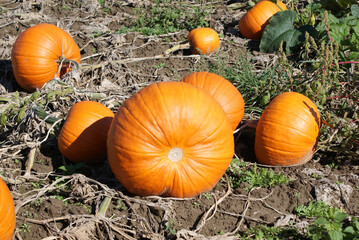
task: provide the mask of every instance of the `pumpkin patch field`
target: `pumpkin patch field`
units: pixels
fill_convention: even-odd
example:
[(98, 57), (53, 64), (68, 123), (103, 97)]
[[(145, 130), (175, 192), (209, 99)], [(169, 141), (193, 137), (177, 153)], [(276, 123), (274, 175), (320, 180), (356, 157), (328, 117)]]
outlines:
[(0, 0), (0, 240), (38, 240), (191, 239), (197, 240), (268, 239), (359, 239), (359, 6), (357, 1), (347, 0), (336, 1), (270, 0), (191, 1), (167, 0), (120, 1), (102, 0), (24, 1)]

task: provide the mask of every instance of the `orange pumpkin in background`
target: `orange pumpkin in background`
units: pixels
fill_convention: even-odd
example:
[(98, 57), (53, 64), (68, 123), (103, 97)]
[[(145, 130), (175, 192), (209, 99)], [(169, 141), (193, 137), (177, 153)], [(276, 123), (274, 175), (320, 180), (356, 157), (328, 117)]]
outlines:
[[(32, 92), (41, 87), (47, 82), (55, 77), (61, 77), (61, 75), (69, 71), (70, 65), (69, 60), (79, 63), (81, 58), (79, 48), (72, 37), (65, 31), (54, 25), (45, 23), (41, 23), (27, 29), (18, 36), (12, 49), (11, 57), (13, 72), (16, 80), (21, 87), (26, 90)], [(59, 65), (62, 60), (62, 66), (61, 71), (58, 71)]]
[(264, 0), (259, 2), (244, 15), (241, 18), (238, 25), (240, 33), (246, 38), (251, 39), (260, 39), (266, 26), (268, 25), (270, 19), (273, 15), (279, 11), (284, 10), (288, 10), (284, 3), (278, 0), (277, 4), (269, 0)]
[(106, 156), (106, 148), (107, 136), (114, 114), (112, 111), (102, 104), (94, 101), (81, 101), (72, 106), (70, 111), (58, 137), (58, 147), (60, 151), (65, 157), (74, 162), (82, 162), (90, 164), (95, 164), (104, 161)]
[(307, 97), (299, 93), (293, 92), (287, 92), (279, 95), (273, 99), (265, 110), (260, 118), (256, 128), (255, 141), (255, 154), (258, 161), (263, 164), (278, 166), (290, 166), (303, 164), (311, 159), (315, 150), (320, 127), (320, 114), (315, 104)]
[(15, 228), (16, 223), (15, 208), (13, 199), (10, 191), (5, 182), (0, 178), (0, 240), (10, 240), (12, 239)]
[(211, 28), (198, 28), (191, 30), (187, 38), (190, 44), (191, 50), (194, 54), (209, 54), (215, 51), (219, 48), (220, 44), (220, 41), (219, 36), (217, 32)]
[(234, 152), (234, 141), (231, 126), (221, 106), (205, 91), (190, 84), (179, 82), (159, 82), (150, 85), (136, 93), (121, 106), (116, 113), (109, 132), (107, 145), (108, 151), (108, 161), (115, 176), (128, 191), (141, 196), (156, 195), (176, 197), (193, 197), (212, 188), (219, 181), (231, 162)]
[(222, 107), (228, 118), (233, 131), (238, 125), (241, 121), (243, 117), (244, 113), (244, 108), (245, 104), (243, 98), (241, 94), (233, 84), (224, 78), (216, 74), (207, 72), (195, 72), (190, 74), (180, 81), (188, 83), (201, 88), (211, 95)]

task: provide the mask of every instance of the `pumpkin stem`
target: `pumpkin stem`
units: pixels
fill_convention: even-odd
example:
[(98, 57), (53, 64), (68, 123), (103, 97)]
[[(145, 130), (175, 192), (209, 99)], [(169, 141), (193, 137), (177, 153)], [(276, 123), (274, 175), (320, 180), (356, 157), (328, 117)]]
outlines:
[(186, 41), (182, 41), (180, 44), (173, 47), (164, 51), (164, 55), (167, 55), (171, 53), (180, 49), (185, 49), (190, 47), (190, 45), (188, 41), (189, 40), (184, 40)]
[(97, 213), (97, 216), (100, 217), (105, 217), (106, 213), (112, 198), (111, 197), (107, 197), (107, 195), (104, 200), (101, 202), (99, 210)]
[(78, 62), (74, 60), (68, 59), (63, 56), (60, 55), (58, 60), (56, 61), (59, 67), (58, 68), (58, 73), (57, 71), (56, 76), (61, 76), (67, 72), (67, 69), (71, 69), (74, 66), (75, 71), (80, 69), (80, 66)]
[(183, 158), (183, 152), (180, 148), (176, 147), (170, 150), (168, 154), (168, 158), (173, 162), (177, 162)]
[(33, 166), (35, 157), (36, 151), (37, 148), (35, 147), (31, 149), (28, 156), (28, 161), (26, 169), (24, 176), (25, 178), (30, 177), (31, 173), (31, 170)]

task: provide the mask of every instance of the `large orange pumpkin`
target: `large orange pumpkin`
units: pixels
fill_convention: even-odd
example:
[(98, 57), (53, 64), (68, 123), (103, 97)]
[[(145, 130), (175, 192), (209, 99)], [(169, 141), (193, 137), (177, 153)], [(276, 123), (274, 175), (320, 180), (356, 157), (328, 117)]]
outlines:
[(0, 178), (0, 240), (10, 240), (12, 239), (16, 223), (16, 220), (14, 202), (11, 193), (8, 188), (5, 182)]
[(106, 156), (106, 148), (107, 136), (114, 114), (112, 111), (102, 104), (94, 101), (82, 101), (73, 105), (70, 111), (58, 137), (58, 147), (60, 151), (65, 157), (74, 162), (84, 162), (90, 164), (98, 163), (104, 160)]
[(316, 106), (309, 98), (299, 93), (293, 92), (287, 92), (281, 94), (274, 98), (265, 110), (260, 118), (256, 128), (255, 141), (255, 154), (257, 159), (260, 163), (269, 165), (290, 166), (303, 164), (310, 160), (316, 147), (320, 126), (320, 115)]
[(191, 30), (187, 38), (189, 42), (191, 47), (191, 51), (196, 54), (209, 54), (215, 51), (219, 48), (220, 44), (220, 41), (219, 36), (216, 31), (210, 28), (197, 28), (192, 30)]
[(278, 0), (276, 4), (269, 0), (264, 0), (259, 2), (244, 15), (241, 18), (238, 25), (240, 33), (245, 37), (249, 39), (260, 39), (265, 28), (268, 24), (270, 19), (273, 15), (279, 11), (284, 10), (288, 10), (285, 4)]
[(244, 114), (244, 108), (245, 104), (241, 94), (233, 84), (224, 78), (216, 74), (207, 72), (195, 72), (188, 75), (180, 81), (194, 85), (203, 89), (208, 93), (221, 105), (229, 120), (233, 131), (234, 131), (242, 119)]
[[(67, 32), (56, 26), (46, 23), (42, 23), (27, 29), (18, 36), (12, 49), (11, 58), (14, 76), (19, 85), (26, 90), (31, 92), (43, 86), (47, 82), (55, 77), (55, 76), (60, 77), (69, 70), (70, 65), (68, 60), (76, 61), (79, 64), (81, 58), (79, 48), (72, 37)], [(59, 62), (63, 60), (61, 71), (58, 73)]]
[(234, 152), (234, 141), (232, 131), (228, 119), (220, 105), (208, 94), (204, 90), (182, 82), (161, 82), (152, 84), (143, 89), (124, 102), (117, 112), (110, 128), (108, 138), (108, 160), (114, 174), (127, 190), (141, 196), (156, 195), (178, 197), (192, 197), (209, 190), (217, 183), (231, 162)]

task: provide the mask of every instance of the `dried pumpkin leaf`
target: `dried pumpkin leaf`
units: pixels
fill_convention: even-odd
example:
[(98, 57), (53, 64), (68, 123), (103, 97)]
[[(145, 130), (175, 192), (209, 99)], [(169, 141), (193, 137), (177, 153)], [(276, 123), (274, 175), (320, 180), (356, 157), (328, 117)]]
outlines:
[(296, 12), (289, 10), (277, 12), (269, 21), (269, 23), (265, 29), (262, 36), (260, 44), (260, 51), (268, 53), (275, 52), (279, 50), (280, 44), (283, 40), (283, 47), (286, 53), (288, 54), (297, 49), (300, 45), (305, 39), (305, 32), (307, 32), (312, 36), (316, 38), (317, 33), (316, 29), (309, 25), (304, 25), (297, 29), (294, 28), (294, 22), (297, 16)]

